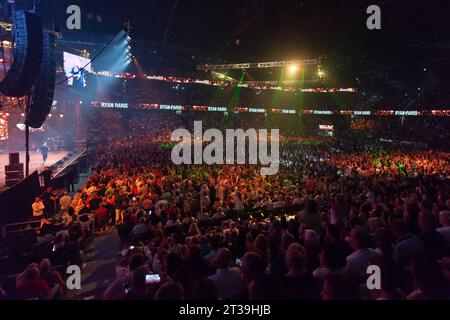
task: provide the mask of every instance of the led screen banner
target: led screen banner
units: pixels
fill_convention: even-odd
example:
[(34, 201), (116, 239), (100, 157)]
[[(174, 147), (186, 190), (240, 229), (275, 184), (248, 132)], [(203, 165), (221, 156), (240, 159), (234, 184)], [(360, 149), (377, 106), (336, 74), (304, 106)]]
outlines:
[(296, 110), (292, 109), (239, 106), (232, 108), (221, 106), (189, 105), (168, 104), (148, 103), (137, 103), (131, 104), (124, 102), (111, 102), (93, 101), (91, 106), (100, 108), (121, 109), (155, 110), (176, 111), (190, 111), (213, 112), (255, 113), (265, 114), (270, 112), (272, 113), (305, 116), (309, 115), (322, 116), (347, 116), (351, 117), (356, 116), (362, 116), (366, 117), (375, 116), (394, 116), (398, 117), (411, 116), (437, 116), (441, 117), (450, 116), (450, 110), (424, 110), (420, 111), (410, 110), (405, 111), (383, 110), (376, 110), (372, 111), (364, 110), (333, 110), (311, 109)]

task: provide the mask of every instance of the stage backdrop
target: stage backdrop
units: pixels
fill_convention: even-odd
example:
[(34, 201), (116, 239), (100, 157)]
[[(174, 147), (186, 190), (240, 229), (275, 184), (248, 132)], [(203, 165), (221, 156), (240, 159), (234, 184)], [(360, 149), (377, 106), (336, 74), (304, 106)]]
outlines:
[(23, 222), (29, 220), (32, 216), (32, 211), (31, 206), (34, 201), (34, 198), (42, 193), (42, 190), (40, 186), (38, 172), (36, 171), (13, 187), (1, 193), (0, 194), (0, 225)]

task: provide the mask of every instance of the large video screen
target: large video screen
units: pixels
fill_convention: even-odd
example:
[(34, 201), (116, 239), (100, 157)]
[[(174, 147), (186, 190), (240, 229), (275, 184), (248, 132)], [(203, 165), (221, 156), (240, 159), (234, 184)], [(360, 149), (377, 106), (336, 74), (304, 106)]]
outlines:
[(90, 65), (91, 60), (80, 56), (64, 52), (64, 68), (66, 77), (68, 78), (67, 83), (70, 87), (71, 86), (79, 88), (83, 88), (87, 86), (87, 76), (86, 78), (87, 73), (93, 73), (92, 68), (91, 63)]

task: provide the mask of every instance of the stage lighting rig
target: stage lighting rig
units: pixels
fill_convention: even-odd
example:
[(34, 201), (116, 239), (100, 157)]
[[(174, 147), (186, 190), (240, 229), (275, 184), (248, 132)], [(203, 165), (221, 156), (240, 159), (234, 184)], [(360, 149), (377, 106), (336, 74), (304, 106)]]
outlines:
[(248, 63), (226, 64), (211, 64), (197, 65), (197, 70), (201, 70), (205, 71), (212, 70), (230, 70), (232, 69), (237, 70), (250, 69), (273, 68), (280, 68), (289, 67), (293, 65), (302, 66), (314, 65), (316, 66), (321, 64), (321, 57), (314, 59), (296, 60), (282, 61), (264, 62)]
[(289, 73), (294, 74), (298, 71), (299, 67), (297, 64), (291, 64), (288, 68)]

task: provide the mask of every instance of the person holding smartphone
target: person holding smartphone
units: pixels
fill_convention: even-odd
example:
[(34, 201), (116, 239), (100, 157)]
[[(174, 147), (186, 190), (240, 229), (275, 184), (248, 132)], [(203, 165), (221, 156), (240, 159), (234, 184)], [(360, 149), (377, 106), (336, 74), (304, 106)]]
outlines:
[(134, 270), (129, 285), (124, 287), (124, 300), (148, 300), (152, 298), (156, 290), (155, 284), (156, 285), (162, 280), (158, 274), (155, 275), (150, 273), (149, 267), (146, 265), (142, 265)]

